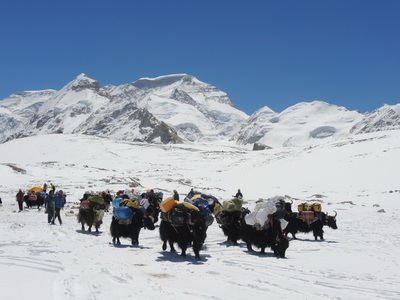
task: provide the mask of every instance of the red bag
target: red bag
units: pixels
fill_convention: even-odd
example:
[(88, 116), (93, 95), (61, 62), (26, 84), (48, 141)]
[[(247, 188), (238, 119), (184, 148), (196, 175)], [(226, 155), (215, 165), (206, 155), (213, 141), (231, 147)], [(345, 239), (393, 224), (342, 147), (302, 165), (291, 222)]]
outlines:
[(314, 212), (312, 211), (304, 211), (299, 215), (303, 220), (307, 221), (305, 220), (313, 220), (314, 218)]
[(93, 203), (92, 203), (88, 200), (83, 200), (81, 203), (80, 208), (85, 209), (92, 209), (93, 205)]
[(35, 194), (29, 194), (28, 196), (28, 200), (32, 201), (36, 201), (37, 199), (37, 195)]

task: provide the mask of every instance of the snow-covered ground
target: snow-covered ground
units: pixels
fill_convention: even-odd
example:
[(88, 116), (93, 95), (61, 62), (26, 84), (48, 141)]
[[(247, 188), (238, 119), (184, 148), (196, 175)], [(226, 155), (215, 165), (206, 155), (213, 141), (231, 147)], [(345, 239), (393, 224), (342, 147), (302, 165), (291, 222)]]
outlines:
[[(0, 209), (0, 299), (154, 299), (160, 297), (169, 299), (400, 299), (400, 237), (400, 131), (388, 131), (339, 140), (310, 148), (284, 148), (261, 151), (251, 151), (235, 147), (212, 145), (157, 145), (120, 143), (106, 139), (68, 135), (39, 136), (16, 140), (0, 145), (0, 196), (4, 202)], [(107, 189), (115, 191), (139, 182), (136, 191), (144, 191), (151, 188), (164, 192), (165, 197), (172, 195), (172, 190), (176, 188), (182, 197), (192, 188), (215, 196), (222, 201), (230, 199), (239, 187), (242, 191), (248, 208), (253, 210), (256, 200), (277, 195), (288, 195), (295, 198), (293, 208), (303, 201), (317, 199), (322, 201), (322, 209), (330, 214), (337, 212), (338, 230), (325, 228), (325, 241), (314, 241), (311, 234), (297, 234), (298, 240), (291, 240), (285, 259), (276, 259), (267, 248), (267, 254), (249, 253), (242, 241), (237, 247), (228, 243), (217, 223), (211, 224), (199, 263), (190, 248), (187, 258), (162, 250), (158, 231), (142, 230), (139, 246), (133, 247), (128, 239), (121, 239), (122, 246), (112, 246), (109, 231), (111, 212), (106, 214), (99, 234), (82, 232), (76, 218), (78, 200), (86, 190), (100, 191)], [(68, 193), (67, 205), (62, 212), (63, 225), (48, 225), (45, 212), (32, 209), (18, 213), (15, 195), (19, 188), (25, 189), (45, 183), (53, 183)]]

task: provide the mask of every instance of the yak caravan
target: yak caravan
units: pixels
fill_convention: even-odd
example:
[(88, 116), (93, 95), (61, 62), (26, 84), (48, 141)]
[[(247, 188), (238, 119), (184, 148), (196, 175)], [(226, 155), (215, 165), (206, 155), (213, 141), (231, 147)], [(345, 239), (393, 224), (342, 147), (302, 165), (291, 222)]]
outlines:
[[(130, 238), (132, 246), (139, 246), (139, 236), (141, 229), (153, 230), (158, 227), (163, 251), (169, 246), (171, 252), (176, 252), (175, 243), (181, 250), (181, 256), (185, 258), (187, 249), (191, 244), (196, 260), (201, 260), (200, 253), (207, 236), (207, 229), (213, 224), (214, 218), (229, 242), (236, 246), (241, 239), (246, 244), (249, 252), (253, 251), (252, 245), (260, 249), (260, 254), (266, 254), (265, 250), (268, 246), (277, 258), (284, 258), (289, 245), (288, 233), (292, 233), (292, 238), (296, 239), (295, 235), (298, 231), (306, 233), (312, 231), (316, 239), (323, 239), (323, 225), (336, 229), (336, 216), (329, 216), (321, 211), (321, 204), (317, 202), (313, 203), (301, 203), (298, 207), (298, 213), (292, 213), (293, 200), (288, 196), (276, 196), (271, 198), (258, 200), (253, 211), (243, 207), (244, 199), (236, 194), (231, 200), (220, 201), (214, 196), (191, 189), (182, 202), (177, 200), (177, 193), (175, 189), (170, 197), (164, 198), (163, 192), (152, 189), (139, 193), (133, 189), (122, 189), (114, 193), (108, 190), (98, 192), (86, 191), (79, 201), (79, 206), (71, 206), (66, 215), (77, 215), (77, 222), (81, 224), (81, 232), (84, 233), (87, 225), (87, 232), (92, 232), (92, 226), (98, 234), (106, 212), (111, 214), (110, 234), (114, 245), (121, 245), (121, 238)], [(47, 183), (42, 186), (36, 185), (29, 189), (26, 194), (21, 190), (17, 193), (16, 198), (20, 206), (22, 198), (28, 211), (34, 207), (39, 211), (44, 205), (49, 218), (49, 223), (53, 224), (56, 217), (60, 218), (59, 209), (64, 207), (66, 203), (66, 197), (61, 190), (56, 191), (55, 186), (51, 184), (51, 190), (47, 194)], [(51, 210), (51, 200), (53, 196), (55, 201), (59, 195), (63, 196), (62, 205), (55, 204), (56, 215)]]

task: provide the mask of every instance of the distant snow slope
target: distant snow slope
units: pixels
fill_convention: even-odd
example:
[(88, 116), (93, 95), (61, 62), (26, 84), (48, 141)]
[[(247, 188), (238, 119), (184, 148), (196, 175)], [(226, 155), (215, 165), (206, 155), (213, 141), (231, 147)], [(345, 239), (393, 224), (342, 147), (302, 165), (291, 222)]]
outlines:
[[(0, 271), (2, 299), (99, 299), (202, 299), (259, 299), (400, 299), (398, 272), (400, 265), (400, 229), (399, 182), (400, 130), (357, 135), (310, 147), (289, 147), (272, 149), (267, 151), (248, 151), (243, 148), (200, 144), (158, 145), (143, 143), (129, 143), (91, 136), (69, 135), (45, 135), (14, 140), (0, 145), (0, 196), (4, 204), (0, 207)], [(314, 241), (310, 234), (297, 234), (298, 240), (291, 240), (286, 259), (276, 259), (268, 248), (265, 255), (248, 252), (243, 241), (237, 246), (228, 243), (216, 221), (208, 228), (206, 242), (201, 252), (201, 261), (197, 263), (190, 248), (186, 258), (162, 249), (158, 231), (142, 230), (140, 238), (140, 246), (132, 247), (129, 239), (121, 239), (122, 246), (112, 246), (109, 230), (112, 214), (107, 212), (99, 234), (82, 232), (76, 220), (78, 200), (86, 190), (100, 191), (107, 189), (114, 191), (134, 187), (138, 193), (153, 188), (164, 193), (165, 198), (176, 188), (182, 197), (192, 188), (217, 197), (220, 201), (229, 200), (239, 187), (244, 194), (245, 206), (253, 210), (257, 199), (289, 194), (293, 201), (293, 210), (303, 201), (320, 201), (323, 210), (331, 214), (337, 212), (338, 230), (325, 228), (325, 241)], [(19, 188), (26, 189), (45, 182), (52, 183), (67, 193), (67, 205), (62, 212), (63, 225), (47, 225), (47, 215), (34, 209), (18, 213), (15, 196)]]
[(351, 132), (356, 134), (363, 133), (391, 130), (396, 129), (400, 129), (400, 104), (395, 105), (384, 105), (380, 108), (370, 113), (367, 113), (362, 121), (356, 124), (351, 128)]
[(247, 120), (246, 124), (236, 137), (239, 143), (244, 144), (259, 142), (273, 147), (288, 146), (301, 146), (325, 143), (329, 140), (340, 138), (349, 135), (350, 129), (362, 119), (363, 115), (355, 111), (349, 111), (345, 108), (319, 101), (315, 101), (307, 103), (305, 102), (292, 106), (280, 113), (276, 113), (272, 111), (267, 107), (256, 112)]
[(0, 143), (5, 141), (10, 136), (24, 129), (24, 127), (35, 114), (41, 105), (57, 92), (53, 90), (45, 90), (43, 91), (27, 91), (12, 95), (10, 97), (3, 99), (0, 103)]

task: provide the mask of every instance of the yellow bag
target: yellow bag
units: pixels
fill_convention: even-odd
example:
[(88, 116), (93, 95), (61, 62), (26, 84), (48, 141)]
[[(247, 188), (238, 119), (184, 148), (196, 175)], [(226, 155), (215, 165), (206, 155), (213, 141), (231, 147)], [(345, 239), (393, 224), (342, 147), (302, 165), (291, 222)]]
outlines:
[(161, 211), (165, 213), (169, 211), (175, 206), (176, 202), (172, 197), (170, 197), (164, 200), (160, 203), (160, 207)]
[(319, 203), (315, 203), (312, 205), (313, 211), (317, 212), (321, 212), (321, 204)]
[(214, 210), (213, 209), (213, 214), (216, 215), (221, 212), (222, 212), (222, 207), (219, 203), (215, 203)]
[(312, 205), (309, 203), (304, 203), (304, 211), (312, 211)]
[(139, 200), (135, 199), (124, 199), (120, 202), (120, 206), (126, 206), (134, 208), (139, 209), (140, 205), (140, 204)]
[(177, 202), (177, 204), (182, 204), (187, 208), (193, 210), (199, 211), (199, 208), (192, 204), (188, 202)]

